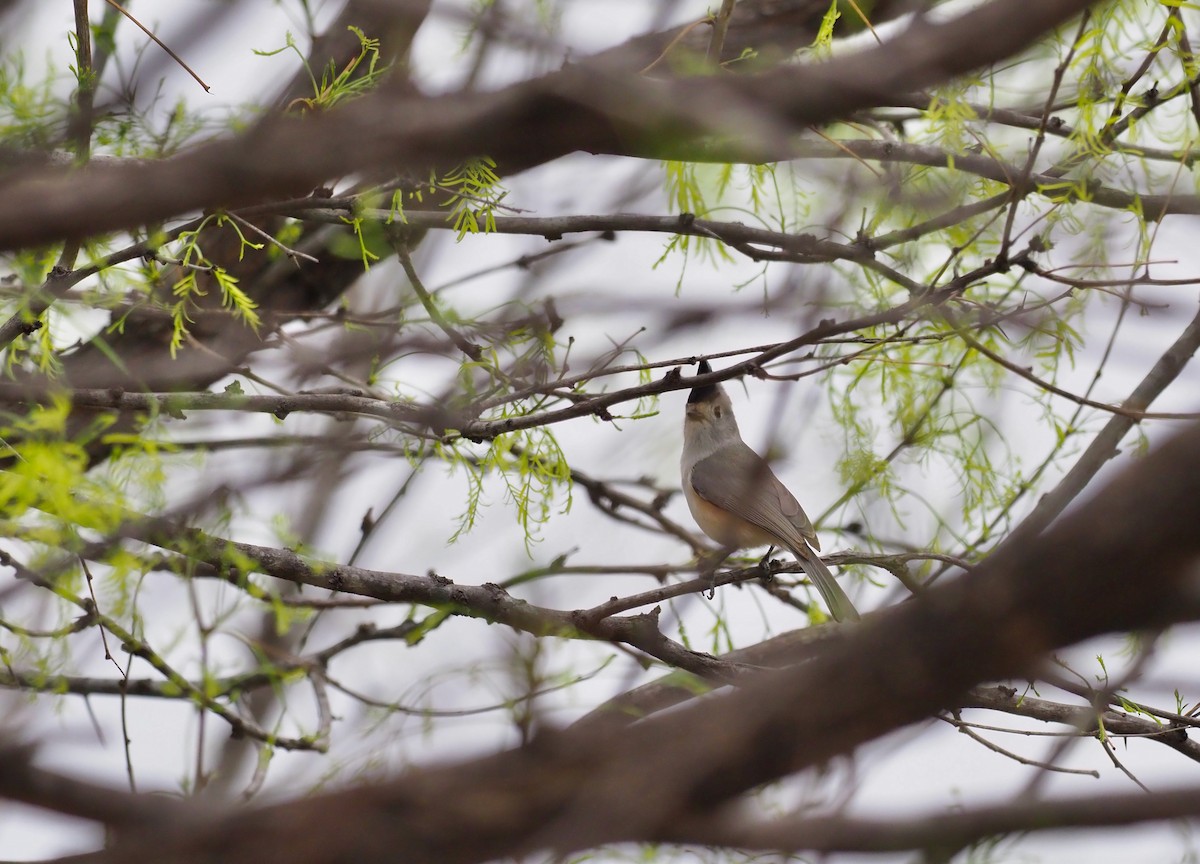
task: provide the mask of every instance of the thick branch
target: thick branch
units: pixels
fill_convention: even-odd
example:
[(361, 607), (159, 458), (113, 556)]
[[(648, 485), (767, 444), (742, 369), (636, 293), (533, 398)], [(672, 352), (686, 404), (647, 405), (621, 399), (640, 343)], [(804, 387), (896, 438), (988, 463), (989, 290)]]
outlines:
[(752, 76), (728, 76), (658, 82), (597, 66), (572, 67), (492, 94), (464, 93), (437, 99), (413, 98), (397, 88), (386, 88), (329, 113), (299, 119), (271, 118), (242, 136), (205, 145), (175, 159), (152, 164), (95, 166), (80, 172), (36, 170), (5, 185), (0, 222), (0, 249), (13, 249), (126, 228), (209, 207), (237, 207), (269, 198), (303, 194), (328, 178), (404, 164), (447, 168), (485, 152), (501, 163), (534, 164), (576, 151), (662, 157), (682, 143), (713, 134), (745, 139), (745, 161), (766, 161), (787, 150), (788, 138), (797, 127), (842, 118), (1011, 55), (1090, 4), (1081, 0), (1047, 0), (1033, 5), (1020, 0), (995, 0), (942, 24), (919, 22), (883, 45), (822, 63)]
[(184, 808), (174, 799), (164, 796), (135, 795), (75, 779), (34, 767), (32, 763), (33, 749), (0, 743), (0, 797), (115, 826), (133, 826), (176, 818), (184, 814)]
[(1005, 544), (975, 571), (853, 629), (826, 653), (799, 669), (764, 675), (727, 695), (614, 733), (583, 727), (573, 732), (544, 734), (528, 747), (453, 766), (411, 772), (396, 781), (232, 814), (202, 831), (140, 832), (90, 859), (95, 861), (248, 862), (288, 861), (292, 864), (389, 860), (403, 848), (409, 861), (465, 864), (551, 848), (567, 852), (608, 842), (683, 839), (680, 826), (695, 826), (744, 792), (958, 703), (979, 682), (1034, 674), (1047, 651), (1113, 630), (1160, 627), (1200, 614), (1194, 583), (1200, 540), (1200, 427), (1193, 427), (1123, 473), (1103, 491), (1037, 539)]
[(1113, 829), (1136, 824), (1194, 817), (1200, 812), (1200, 788), (1168, 792), (1080, 797), (1056, 800), (1031, 800), (955, 812), (941, 812), (895, 820), (834, 817), (787, 819), (773, 823), (750, 826), (726, 820), (694, 821), (676, 832), (680, 842), (734, 846), (743, 850), (851, 852), (872, 852), (961, 849), (985, 838), (1021, 832), (1085, 828)]

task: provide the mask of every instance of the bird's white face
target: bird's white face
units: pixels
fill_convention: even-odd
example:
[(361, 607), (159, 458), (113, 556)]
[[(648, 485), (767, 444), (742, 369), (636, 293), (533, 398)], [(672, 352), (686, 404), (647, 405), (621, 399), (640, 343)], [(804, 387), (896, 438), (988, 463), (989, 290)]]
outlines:
[(719, 423), (727, 418), (732, 418), (732, 407), (730, 399), (723, 389), (720, 389), (708, 399), (687, 403), (685, 413), (685, 421), (691, 423)]
[(707, 398), (687, 403), (684, 428), (685, 457), (700, 458), (711, 453), (720, 446), (732, 440), (739, 439), (740, 435), (729, 397), (722, 388), (716, 388)]
[(711, 419), (711, 404), (707, 402), (695, 402), (687, 404), (685, 411), (685, 423), (692, 424), (707, 422)]

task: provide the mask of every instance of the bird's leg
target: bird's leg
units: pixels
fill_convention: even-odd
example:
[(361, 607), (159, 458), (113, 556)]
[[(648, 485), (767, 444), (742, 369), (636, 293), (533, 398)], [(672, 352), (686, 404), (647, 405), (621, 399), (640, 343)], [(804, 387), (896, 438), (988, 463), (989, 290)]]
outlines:
[(705, 556), (700, 563), (699, 577), (708, 581), (707, 596), (710, 600), (714, 598), (717, 585), (717, 571), (722, 563), (726, 560), (733, 550), (729, 548), (723, 548), (713, 553)]
[(775, 546), (771, 545), (764, 556), (759, 561), (758, 566), (762, 573), (762, 578), (769, 581), (773, 578), (773, 563), (771, 559)]

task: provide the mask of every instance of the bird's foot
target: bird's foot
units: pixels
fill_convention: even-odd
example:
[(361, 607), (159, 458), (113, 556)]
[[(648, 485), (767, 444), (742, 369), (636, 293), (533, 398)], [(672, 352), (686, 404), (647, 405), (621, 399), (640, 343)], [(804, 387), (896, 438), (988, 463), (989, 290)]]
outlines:
[(766, 581), (772, 581), (774, 578), (774, 571), (776, 568), (776, 563), (771, 557), (775, 547), (770, 547), (767, 552), (760, 560), (757, 565), (761, 573), (761, 578)]

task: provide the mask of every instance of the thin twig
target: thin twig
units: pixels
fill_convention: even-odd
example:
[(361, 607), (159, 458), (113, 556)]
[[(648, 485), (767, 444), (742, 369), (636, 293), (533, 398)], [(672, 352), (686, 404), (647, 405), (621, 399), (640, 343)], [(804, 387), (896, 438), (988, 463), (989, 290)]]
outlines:
[(1099, 779), (1100, 773), (1092, 769), (1076, 769), (1027, 758), (991, 741), (971, 728), (969, 724), (962, 722), (959, 714), (956, 710), (952, 715), (952, 719), (943, 716), (940, 718), (952, 725), (960, 732), (993, 752), (1006, 757), (1020, 764), (1039, 768), (1045, 771), (1088, 776)]
[(437, 308), (435, 302), (424, 286), (415, 270), (408, 249), (407, 243), (403, 240), (397, 240), (394, 244), (398, 257), (414, 291), (433, 322), (451, 341), (456, 347), (471, 359), (477, 362), (481, 360), (483, 355), (482, 349), (476, 344), (467, 339), (454, 328)]
[(225, 215), (253, 232), (278, 248), (293, 259), (302, 258), (313, 263), (320, 263), (318, 258), (285, 245), (270, 233), (263, 230), (253, 223), (231, 211), (227, 211)]
[(150, 30), (114, 0), (105, 0), (108, 4), (126, 17), (141, 30), (199, 83), (206, 92), (211, 92), (211, 87), (201, 79), (199, 75), (170, 48), (164, 43)]

